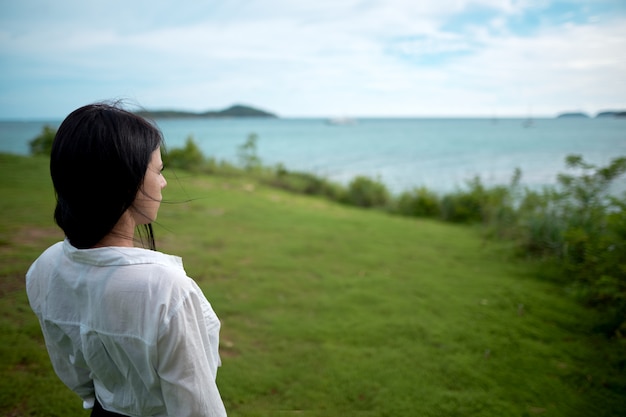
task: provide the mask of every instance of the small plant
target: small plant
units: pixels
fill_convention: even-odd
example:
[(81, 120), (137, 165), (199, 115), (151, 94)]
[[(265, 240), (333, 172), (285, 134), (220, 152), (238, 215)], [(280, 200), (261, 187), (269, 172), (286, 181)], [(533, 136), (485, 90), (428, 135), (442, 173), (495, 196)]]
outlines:
[(255, 133), (251, 133), (243, 144), (238, 147), (238, 151), (237, 153), (240, 165), (247, 171), (252, 171), (257, 169), (261, 167), (261, 161), (257, 153), (257, 147), (258, 135)]
[(397, 199), (394, 206), (394, 212), (401, 215), (416, 217), (436, 217), (440, 215), (440, 204), (438, 195), (424, 187), (420, 187), (412, 190), (401, 193)]
[(29, 142), (30, 151), (31, 155), (39, 155), (50, 156), (53, 142), (56, 134), (56, 130), (50, 126), (46, 124), (43, 128), (41, 133), (36, 137)]
[(174, 168), (190, 170), (197, 170), (201, 168), (205, 160), (203, 154), (191, 135), (187, 137), (184, 148), (174, 148), (164, 154), (164, 161), (165, 165)]
[(363, 176), (358, 176), (349, 183), (348, 188), (343, 198), (343, 202), (360, 207), (376, 207), (380, 208), (384, 207), (389, 203), (390, 197), (388, 190), (382, 182)]
[(521, 176), (521, 171), (516, 169), (509, 185), (498, 185), (491, 187), (486, 187), (478, 176), (467, 182), (467, 189), (461, 189), (443, 196), (441, 200), (441, 218), (446, 221), (461, 223), (482, 223), (493, 231), (506, 228), (515, 221), (515, 206), (516, 194)]
[(444, 221), (460, 223), (474, 223), (483, 221), (483, 205), (485, 197), (485, 189), (479, 177), (475, 177), (474, 179), (468, 182), (469, 190), (458, 190), (455, 192), (444, 195), (441, 201), (441, 216)]
[(303, 194), (323, 196), (335, 201), (345, 192), (342, 187), (316, 175), (304, 172), (289, 171), (280, 163), (276, 168), (274, 177), (268, 183), (273, 186), (297, 193)]

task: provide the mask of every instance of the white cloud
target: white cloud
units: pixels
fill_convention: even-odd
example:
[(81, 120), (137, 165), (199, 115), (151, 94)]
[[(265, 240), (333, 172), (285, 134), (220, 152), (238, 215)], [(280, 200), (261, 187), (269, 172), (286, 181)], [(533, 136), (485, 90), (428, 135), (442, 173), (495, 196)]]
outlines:
[[(110, 92), (109, 96), (127, 95), (148, 107), (173, 107), (202, 110), (244, 101), (286, 115), (489, 115), (496, 109), (501, 113), (523, 114), (531, 106), (539, 113), (553, 114), (566, 106), (578, 106), (593, 111), (611, 104), (625, 106), (626, 88), (623, 81), (626, 19), (623, 14), (580, 23), (537, 26), (525, 34), (518, 34), (509, 26), (510, 20), (548, 3), (538, 1), (492, 0), (420, 2), (406, 0), (334, 1), (299, 2), (279, 1), (188, 2), (176, 7), (159, 2), (135, 12), (127, 1), (122, 14), (119, 1), (90, 7), (91, 2), (81, 2), (77, 9), (86, 15), (85, 19), (63, 15), (63, 6), (52, 13), (58, 18), (41, 23), (42, 16), (32, 20), (38, 24), (8, 22), (0, 33), (0, 58), (3, 63), (1, 89), (16, 95), (32, 89), (26, 85), (21, 92), (16, 82), (45, 85), (53, 98), (65, 92), (81, 99)], [(488, 20), (472, 22), (454, 31), (442, 29), (450, 17), (478, 7), (493, 10)], [(9, 98), (0, 101), (0, 116), (10, 110)], [(54, 102), (49, 108), (58, 111)]]

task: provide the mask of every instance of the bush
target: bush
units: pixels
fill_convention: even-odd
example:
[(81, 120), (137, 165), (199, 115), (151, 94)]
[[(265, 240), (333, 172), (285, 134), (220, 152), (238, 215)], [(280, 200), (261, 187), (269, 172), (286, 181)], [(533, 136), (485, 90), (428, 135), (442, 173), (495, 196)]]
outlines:
[(424, 187), (420, 187), (409, 191), (401, 193), (397, 199), (394, 206), (394, 212), (401, 215), (416, 217), (436, 217), (440, 215), (440, 204), (438, 195)]
[(599, 167), (585, 162), (580, 156), (572, 155), (566, 158), (566, 167), (577, 170), (577, 174), (559, 174), (557, 187), (546, 188), (541, 191), (526, 191), (517, 211), (517, 224), (520, 247), (528, 254), (559, 262), (562, 277), (567, 278), (570, 286), (584, 301), (606, 312), (607, 322), (605, 328), (608, 332), (613, 332), (626, 324), (626, 235), (626, 194), (620, 199), (608, 193), (612, 182), (626, 171), (626, 158), (617, 158), (605, 167)]
[(43, 128), (41, 133), (36, 137), (29, 142), (30, 151), (31, 155), (41, 155), (50, 156), (53, 142), (56, 134), (56, 130), (50, 126), (46, 124)]
[(184, 148), (176, 148), (164, 153), (164, 164), (169, 167), (190, 170), (197, 170), (201, 168), (205, 160), (203, 155), (199, 147), (194, 141), (192, 136), (188, 136), (186, 140)]
[(276, 168), (274, 177), (269, 182), (270, 185), (290, 191), (302, 194), (323, 196), (336, 201), (345, 192), (341, 186), (322, 178), (309, 173), (288, 171), (281, 163)]
[(616, 158), (608, 166), (599, 168), (593, 165), (585, 163), (580, 156), (569, 156), (567, 160), (568, 167), (578, 169), (583, 172), (579, 176), (559, 175), (559, 182), (564, 190), (562, 204), (567, 209), (568, 219), (568, 227), (564, 235), (564, 243), (563, 258), (565, 271), (576, 279), (578, 286), (582, 288), (582, 294), (589, 303), (618, 312), (621, 316), (621, 323), (626, 322), (626, 255), (626, 194), (621, 200), (607, 193), (611, 182), (626, 172), (626, 158)]
[(252, 171), (261, 168), (261, 161), (257, 154), (257, 145), (258, 135), (255, 133), (251, 133), (243, 144), (238, 147), (238, 158), (241, 166), (247, 171)]
[(376, 207), (381, 208), (388, 205), (390, 197), (388, 190), (382, 182), (363, 176), (358, 176), (350, 182), (344, 195), (341, 199), (344, 203), (360, 207)]
[(483, 219), (483, 206), (485, 190), (480, 179), (477, 177), (468, 182), (469, 190), (459, 190), (455, 192), (444, 195), (441, 201), (441, 216), (444, 221), (462, 223), (470, 223), (481, 222)]
[(521, 171), (516, 168), (509, 186), (500, 185), (489, 188), (485, 187), (478, 176), (467, 182), (467, 189), (458, 191), (444, 195), (441, 201), (441, 218), (446, 221), (465, 223), (476, 223), (481, 222), (499, 235), (510, 233), (509, 228), (516, 220), (515, 208), (516, 192), (521, 176)]
[(212, 157), (206, 159), (202, 167), (202, 171), (208, 174), (214, 174), (226, 176), (237, 176), (242, 175), (242, 170), (233, 164), (229, 162), (222, 160), (219, 161)]

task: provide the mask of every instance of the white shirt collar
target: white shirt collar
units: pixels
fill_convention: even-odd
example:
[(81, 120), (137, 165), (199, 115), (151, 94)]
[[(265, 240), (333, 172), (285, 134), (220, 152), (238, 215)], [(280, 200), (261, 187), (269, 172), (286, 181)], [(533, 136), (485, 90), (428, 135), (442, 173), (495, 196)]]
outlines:
[(181, 268), (183, 268), (182, 260), (179, 256), (168, 255), (161, 252), (140, 248), (118, 247), (103, 247), (87, 249), (78, 249), (71, 245), (68, 239), (64, 239), (63, 248), (65, 254), (71, 259), (80, 263), (98, 266), (127, 265), (142, 264), (159, 264)]

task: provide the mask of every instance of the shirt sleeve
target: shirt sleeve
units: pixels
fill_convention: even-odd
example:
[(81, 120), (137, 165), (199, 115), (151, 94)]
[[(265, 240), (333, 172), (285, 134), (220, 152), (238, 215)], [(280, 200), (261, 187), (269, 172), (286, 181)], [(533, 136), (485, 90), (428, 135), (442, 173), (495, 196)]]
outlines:
[(162, 392), (168, 414), (181, 417), (192, 416), (223, 417), (227, 415), (216, 384), (217, 361), (219, 322), (216, 326), (207, 315), (206, 299), (200, 294), (192, 292), (173, 313), (171, 317), (163, 326), (158, 341), (158, 373), (161, 380)]
[(77, 329), (70, 325), (64, 326), (45, 319), (41, 309), (51, 291), (49, 280), (45, 279), (48, 275), (44, 272), (54, 270), (57, 266), (59, 257), (58, 253), (61, 249), (61, 243), (52, 246), (33, 263), (26, 274), (26, 290), (31, 307), (38, 318), (51, 362), (56, 373), (64, 384), (82, 398), (84, 408), (92, 408), (95, 400), (95, 392), (93, 382), (90, 376), (90, 372), (83, 359), (82, 352), (76, 351), (71, 337), (76, 335)]
[(92, 408), (95, 400), (95, 394), (93, 382), (90, 376), (90, 372), (83, 359), (82, 352), (72, 353), (73, 347), (71, 339), (68, 335), (71, 329), (65, 330), (59, 325), (49, 322), (42, 322), (41, 325), (46, 341), (46, 345), (54, 370), (65, 385), (81, 397), (84, 408)]

